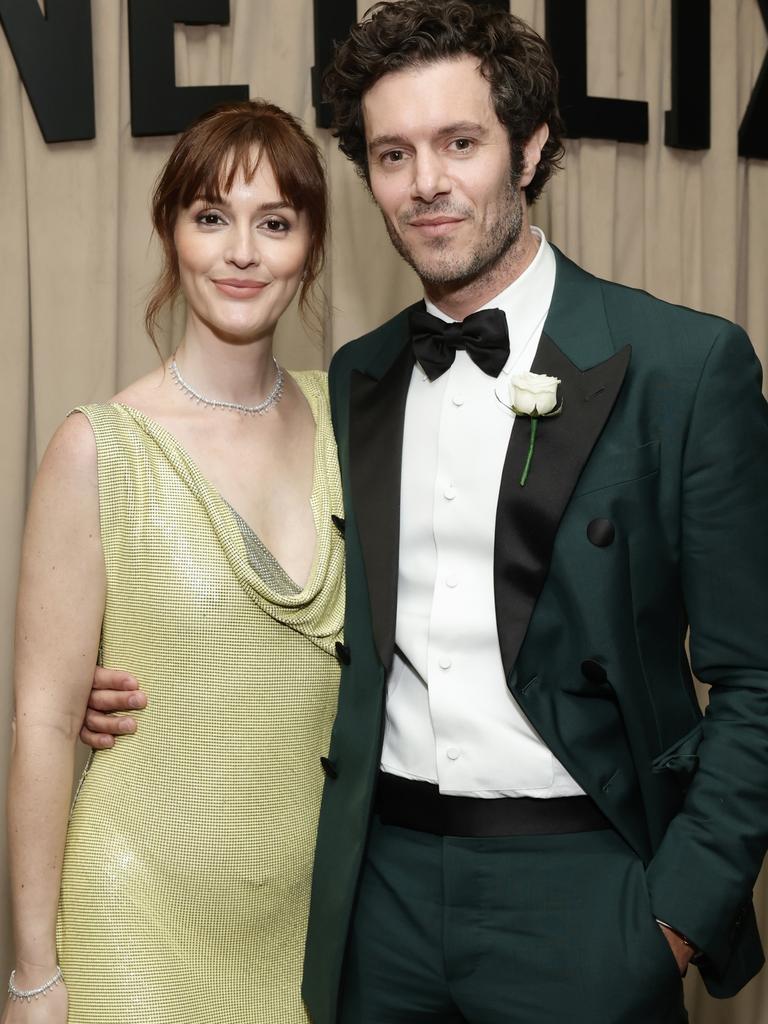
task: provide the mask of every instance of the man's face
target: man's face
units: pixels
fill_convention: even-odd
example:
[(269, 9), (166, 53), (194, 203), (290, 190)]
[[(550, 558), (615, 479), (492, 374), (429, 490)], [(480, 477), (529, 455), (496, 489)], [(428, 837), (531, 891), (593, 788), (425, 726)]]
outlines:
[(394, 246), (427, 286), (459, 286), (495, 273), (515, 245), (526, 219), (520, 188), (531, 180), (538, 160), (538, 148), (529, 169), (527, 146), (521, 146), (513, 162), (508, 135), (493, 109), (489, 84), (480, 71), (476, 57), (465, 56), (393, 72), (382, 77), (365, 93), (362, 103), (368, 152), (370, 186)]

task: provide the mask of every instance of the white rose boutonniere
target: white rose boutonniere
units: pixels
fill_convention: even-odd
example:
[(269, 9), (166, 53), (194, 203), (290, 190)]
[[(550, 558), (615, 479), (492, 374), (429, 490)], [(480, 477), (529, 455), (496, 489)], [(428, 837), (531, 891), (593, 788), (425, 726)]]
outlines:
[(511, 405), (512, 411), (519, 416), (527, 416), (530, 421), (530, 440), (528, 453), (520, 480), (520, 486), (524, 486), (528, 477), (533, 455), (539, 418), (560, 415), (564, 403), (558, 404), (557, 389), (561, 379), (543, 374), (526, 372), (514, 375), (510, 379)]

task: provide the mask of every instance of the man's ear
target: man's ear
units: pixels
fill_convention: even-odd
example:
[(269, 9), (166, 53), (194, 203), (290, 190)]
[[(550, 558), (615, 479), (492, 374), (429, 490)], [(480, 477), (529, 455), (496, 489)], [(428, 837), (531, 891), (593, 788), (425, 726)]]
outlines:
[(523, 146), (523, 169), (519, 185), (522, 188), (526, 187), (532, 180), (541, 157), (541, 152), (549, 136), (548, 124), (541, 124), (532, 134)]

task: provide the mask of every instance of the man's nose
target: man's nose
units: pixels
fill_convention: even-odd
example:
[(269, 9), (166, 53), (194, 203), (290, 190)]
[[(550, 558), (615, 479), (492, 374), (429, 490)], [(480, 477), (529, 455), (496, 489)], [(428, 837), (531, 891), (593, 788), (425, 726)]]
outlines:
[(431, 202), (439, 196), (449, 193), (451, 189), (450, 179), (446, 172), (442, 161), (438, 155), (431, 151), (417, 153), (414, 158), (414, 172), (411, 193), (412, 198), (426, 202)]

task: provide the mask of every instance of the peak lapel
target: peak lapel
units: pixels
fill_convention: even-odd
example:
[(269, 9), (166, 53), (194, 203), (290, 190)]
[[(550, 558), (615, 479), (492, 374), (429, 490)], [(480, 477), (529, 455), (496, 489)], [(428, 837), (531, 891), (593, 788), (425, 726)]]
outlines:
[(411, 346), (406, 343), (380, 380), (359, 371), (353, 371), (350, 382), (350, 478), (353, 502), (366, 572), (376, 646), (382, 662), (388, 669), (394, 650), (399, 554), (399, 530), (402, 450), (406, 400), (414, 363)]
[(516, 661), (534, 606), (547, 575), (557, 529), (578, 478), (609, 416), (620, 390), (630, 359), (629, 345), (604, 362), (582, 372), (572, 363), (546, 334), (542, 334), (531, 371), (558, 377), (562, 382), (558, 393), (564, 404), (560, 416), (540, 419), (530, 473), (524, 488), (518, 484), (527, 453), (530, 435), (530, 420), (519, 415), (514, 423), (503, 471), (497, 508), (494, 577), (497, 624), (503, 664), (507, 678)]

